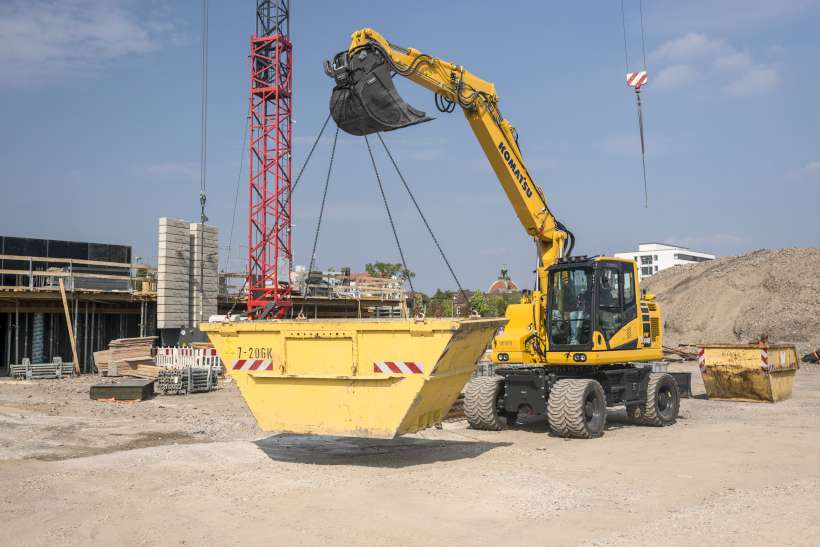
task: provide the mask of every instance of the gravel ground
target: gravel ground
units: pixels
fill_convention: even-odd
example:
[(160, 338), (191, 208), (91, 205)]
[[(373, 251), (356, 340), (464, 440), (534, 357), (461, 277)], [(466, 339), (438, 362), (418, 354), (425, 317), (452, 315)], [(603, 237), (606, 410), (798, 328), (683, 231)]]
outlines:
[(765, 545), (816, 545), (820, 532), (820, 464), (820, 370), (805, 368), (798, 373), (793, 399), (776, 404), (705, 401), (696, 366), (683, 362), (672, 369), (694, 371), (696, 398), (684, 400), (677, 425), (660, 429), (628, 425), (622, 409), (611, 409), (604, 437), (586, 442), (549, 437), (544, 423), (498, 432), (472, 431), (461, 421), (391, 441), (260, 433), (232, 384), (210, 394), (158, 398), (138, 404), (99, 403), (88, 400), (89, 379), (0, 383), (0, 511), (3, 521), (0, 545), (85, 544), (153, 545), (157, 544), (418, 545), (441, 544), (600, 545)]

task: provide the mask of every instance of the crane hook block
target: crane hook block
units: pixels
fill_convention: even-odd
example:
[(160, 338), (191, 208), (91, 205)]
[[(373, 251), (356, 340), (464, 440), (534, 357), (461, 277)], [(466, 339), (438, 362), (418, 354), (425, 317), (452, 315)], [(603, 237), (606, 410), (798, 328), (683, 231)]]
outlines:
[(389, 131), (432, 120), (425, 113), (414, 108), (405, 102), (399, 95), (392, 80), (392, 67), (381, 51), (372, 46), (365, 46), (355, 50), (351, 55), (347, 50), (337, 54), (332, 62), (325, 61), (325, 73), (336, 81), (330, 100), (330, 113), (340, 129), (350, 134), (360, 136), (383, 131)]

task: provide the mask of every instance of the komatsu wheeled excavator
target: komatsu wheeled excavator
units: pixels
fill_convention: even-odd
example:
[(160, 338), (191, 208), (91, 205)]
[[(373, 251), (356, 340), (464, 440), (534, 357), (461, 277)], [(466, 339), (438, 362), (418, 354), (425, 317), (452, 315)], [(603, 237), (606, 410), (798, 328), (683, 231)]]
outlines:
[(492, 341), (492, 358), (496, 366), (494, 376), (474, 378), (465, 389), (465, 411), (470, 427), (494, 431), (526, 421), (528, 416), (546, 415), (552, 432), (561, 437), (588, 438), (600, 436), (606, 425), (607, 407), (624, 404), (631, 422), (662, 427), (675, 423), (679, 408), (679, 390), (672, 375), (654, 372), (647, 362), (662, 359), (662, 325), (659, 307), (653, 296), (640, 291), (635, 261), (599, 256), (573, 256), (574, 236), (552, 213), (542, 189), (535, 183), (523, 159), (516, 130), (501, 114), (495, 86), (461, 67), (411, 48), (401, 48), (368, 27), (354, 32), (349, 48), (325, 63), (325, 72), (335, 80), (329, 109), (339, 128), (355, 136), (398, 129), (432, 119), (409, 105), (397, 93), (392, 77), (400, 75), (434, 92), (437, 109), (447, 113), (460, 106), (525, 231), (534, 241), (538, 258), (535, 289), (506, 310), (507, 325)]

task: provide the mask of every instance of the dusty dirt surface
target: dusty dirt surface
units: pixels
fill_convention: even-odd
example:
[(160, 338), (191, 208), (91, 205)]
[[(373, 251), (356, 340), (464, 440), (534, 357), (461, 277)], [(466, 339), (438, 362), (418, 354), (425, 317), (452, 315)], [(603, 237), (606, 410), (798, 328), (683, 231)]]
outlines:
[(660, 429), (628, 425), (622, 409), (610, 409), (605, 436), (591, 441), (563, 440), (549, 436), (543, 423), (499, 432), (472, 431), (462, 421), (391, 441), (258, 433), (233, 386), (211, 394), (160, 398), (132, 405), (88, 401), (88, 379), (0, 383), (0, 545), (109, 544), (447, 545), (816, 545), (820, 536), (820, 371), (813, 367), (799, 370), (793, 399), (776, 404), (705, 401), (696, 365), (684, 362), (672, 368), (694, 372), (696, 398), (684, 400), (677, 425)]
[(791, 343), (797, 346), (800, 356), (820, 346), (820, 247), (773, 250), (761, 250), (735, 257), (726, 257), (690, 266), (677, 266), (654, 275), (642, 283), (642, 287), (657, 295), (665, 326), (664, 345), (714, 343), (742, 343), (755, 342), (762, 333), (768, 335), (770, 343)]

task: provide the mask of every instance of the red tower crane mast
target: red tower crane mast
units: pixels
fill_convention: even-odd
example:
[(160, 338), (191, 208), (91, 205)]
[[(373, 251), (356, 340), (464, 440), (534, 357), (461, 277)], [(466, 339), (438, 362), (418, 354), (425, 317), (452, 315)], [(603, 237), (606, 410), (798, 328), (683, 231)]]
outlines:
[(292, 67), (292, 46), (289, 36), (289, 0), (257, 0), (256, 31), (250, 41), (250, 136), (248, 270), (248, 313), (255, 319), (283, 318), (291, 308), (290, 276), (292, 256), (291, 245)]

